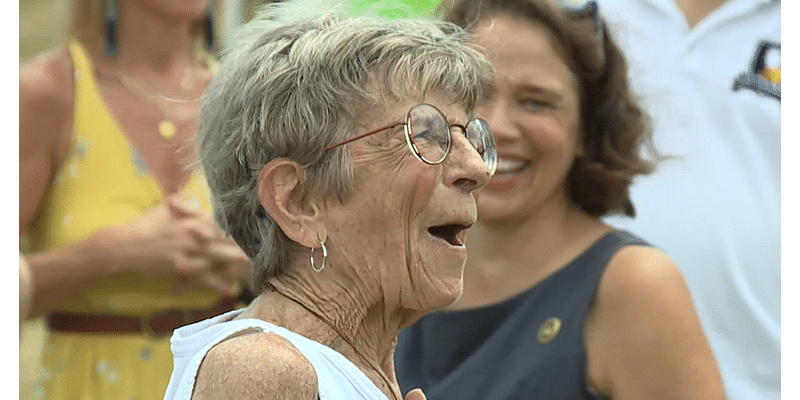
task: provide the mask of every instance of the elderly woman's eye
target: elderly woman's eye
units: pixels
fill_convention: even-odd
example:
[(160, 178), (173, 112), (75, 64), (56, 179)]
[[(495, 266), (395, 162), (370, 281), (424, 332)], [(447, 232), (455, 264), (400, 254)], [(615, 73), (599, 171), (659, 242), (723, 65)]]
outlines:
[(436, 135), (435, 135), (433, 130), (431, 129), (420, 129), (414, 131), (413, 139), (416, 140), (434, 140), (436, 139)]
[(405, 145), (405, 139), (402, 133), (403, 129), (402, 126), (389, 129), (366, 138), (372, 144), (380, 148), (392, 148), (401, 145)]

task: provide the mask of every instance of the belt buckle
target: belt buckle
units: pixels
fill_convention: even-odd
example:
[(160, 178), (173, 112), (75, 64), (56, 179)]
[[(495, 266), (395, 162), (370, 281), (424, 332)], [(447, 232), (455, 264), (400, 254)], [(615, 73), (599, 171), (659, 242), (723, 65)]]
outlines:
[(172, 332), (170, 331), (162, 333), (155, 332), (152, 326), (152, 321), (158, 317), (165, 317), (171, 314), (181, 313), (183, 320), (183, 325), (188, 324), (191, 320), (192, 315), (191, 311), (185, 310), (176, 310), (172, 309), (160, 312), (156, 312), (139, 318), (140, 329), (143, 334), (149, 338), (154, 339), (158, 339), (168, 335)]

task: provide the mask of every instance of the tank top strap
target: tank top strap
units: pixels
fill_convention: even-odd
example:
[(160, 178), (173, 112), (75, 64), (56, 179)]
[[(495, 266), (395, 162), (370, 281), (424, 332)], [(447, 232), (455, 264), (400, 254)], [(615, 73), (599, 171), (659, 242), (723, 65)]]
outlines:
[(606, 267), (616, 253), (624, 247), (632, 245), (650, 245), (630, 232), (622, 230), (615, 230), (610, 232), (600, 239), (593, 245), (579, 258), (575, 260), (575, 264), (580, 264), (579, 269), (594, 269), (596, 279), (599, 280)]
[[(101, 109), (106, 116), (106, 119), (112, 120), (103, 102), (94, 74), (94, 67), (91, 59), (83, 46), (79, 41), (74, 40), (69, 43), (68, 47), (74, 68), (74, 75), (76, 124), (77, 119), (84, 110), (95, 113)], [(98, 114), (93, 114), (93, 118), (97, 118)]]
[(92, 71), (92, 64), (83, 46), (80, 42), (76, 40), (69, 41), (68, 47), (70, 54), (76, 73), (81, 74), (80, 76), (84, 76)]
[(320, 400), (341, 400), (354, 399), (377, 400), (388, 400), (385, 396), (365, 374), (343, 355), (326, 346), (281, 327), (266, 323), (267, 331), (280, 335), (293, 344), (298, 351), (306, 357), (313, 366), (317, 375)]
[(578, 309), (584, 312), (588, 309), (608, 264), (615, 255), (624, 247), (634, 245), (644, 245), (649, 246), (649, 244), (631, 233), (623, 230), (615, 230), (606, 234), (591, 246), (581, 255), (561, 271), (553, 277), (553, 282), (547, 282), (548, 286), (555, 289), (552, 295), (556, 296), (559, 288), (568, 287), (583, 286), (584, 290), (578, 290), (571, 294), (573, 301), (578, 301)]
[(187, 399), (191, 398), (196, 377), (203, 359), (212, 347), (241, 332), (253, 329), (266, 333), (276, 334), (287, 340), (311, 363), (317, 376), (319, 400), (348, 400), (353, 399), (376, 400), (388, 400), (385, 396), (364, 373), (344, 356), (331, 348), (285, 328), (263, 320), (250, 318), (234, 320), (243, 310), (235, 310), (197, 323), (176, 329), (171, 339), (171, 349), (175, 357), (175, 367), (165, 399)]

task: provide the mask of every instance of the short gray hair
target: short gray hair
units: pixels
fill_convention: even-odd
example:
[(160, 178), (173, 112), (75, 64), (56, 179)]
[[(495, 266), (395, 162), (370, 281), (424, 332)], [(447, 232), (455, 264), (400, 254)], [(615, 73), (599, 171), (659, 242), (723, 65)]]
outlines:
[(297, 244), (288, 238), (270, 216), (265, 214), (259, 200), (257, 184), (261, 169), (272, 159), (286, 157), (303, 165), (307, 179), (301, 190), (304, 196), (313, 193), (343, 201), (352, 193), (354, 184), (352, 163), (342, 147), (325, 152), (323, 147), (356, 135), (365, 111), (380, 105), (387, 99), (423, 99), (431, 90), (439, 90), (470, 113), (483, 97), (493, 74), (490, 63), (461, 29), (451, 23), (429, 20), (391, 20), (367, 16), (347, 16), (335, 11), (290, 23), (280, 22), (279, 15), (292, 5), (267, 6), (254, 20), (242, 27), (239, 44), (223, 56), (218, 73), (208, 88), (201, 110), (200, 133), (200, 160), (209, 183), (217, 224), (232, 237), (253, 261), (255, 283), (262, 291), (269, 278), (285, 273)]

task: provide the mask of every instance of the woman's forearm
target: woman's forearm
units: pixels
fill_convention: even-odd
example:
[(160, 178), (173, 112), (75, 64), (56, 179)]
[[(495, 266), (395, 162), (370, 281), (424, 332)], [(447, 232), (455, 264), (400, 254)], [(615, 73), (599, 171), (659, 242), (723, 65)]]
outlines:
[[(121, 271), (124, 267), (119, 255), (115, 255), (114, 248), (115, 233), (109, 231), (105, 231), (98, 234), (92, 235), (80, 242), (58, 249), (33, 254), (27, 257), (33, 280), (33, 298), (31, 310), (31, 317), (46, 313), (99, 279)], [(117, 251), (123, 250), (117, 247)]]

